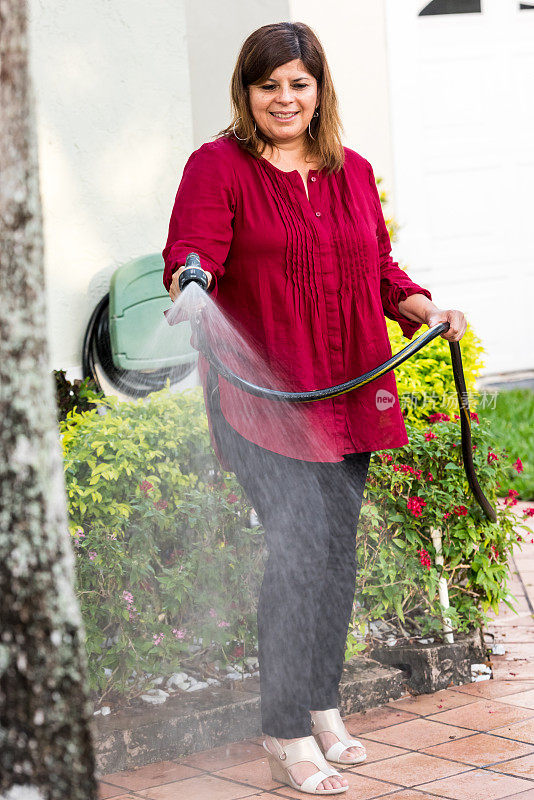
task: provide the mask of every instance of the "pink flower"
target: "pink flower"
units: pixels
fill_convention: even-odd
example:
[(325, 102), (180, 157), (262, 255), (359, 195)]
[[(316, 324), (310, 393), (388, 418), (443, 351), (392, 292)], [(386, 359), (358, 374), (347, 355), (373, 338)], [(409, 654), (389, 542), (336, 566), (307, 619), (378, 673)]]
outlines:
[(141, 484), (139, 486), (140, 490), (147, 496), (148, 492), (153, 489), (153, 484), (146, 480), (143, 480)]
[(237, 495), (233, 493), (230, 493), (227, 498), (227, 501), (230, 503), (234, 503), (238, 501), (239, 499)]
[(76, 535), (74, 539), (75, 546), (79, 546), (81, 539), (85, 538), (86, 535), (81, 527), (77, 527), (75, 533)]
[(434, 480), (433, 476), (431, 472), (428, 472), (427, 475), (427, 480), (432, 481)]
[(533, 517), (534, 515), (534, 507), (530, 507), (525, 509), (524, 509), (523, 513), (525, 517)]
[(135, 615), (139, 613), (136, 608), (133, 601), (134, 601), (133, 595), (129, 591), (124, 590), (122, 594), (123, 599), (129, 612), (129, 618), (131, 622), (135, 619)]
[(88, 555), (90, 560), (92, 561), (96, 558), (97, 554), (96, 551), (89, 551)]
[(435, 433), (432, 432), (432, 431), (428, 431), (424, 433), (425, 440), (429, 441), (434, 438), (437, 438)]
[(408, 498), (407, 505), (407, 509), (416, 517), (421, 516), (422, 507), (427, 505), (423, 498), (416, 496)]
[(516, 462), (512, 465), (517, 471), (519, 473), (520, 473), (525, 470), (524, 469), (523, 465), (520, 458), (517, 458)]
[(163, 510), (167, 508), (168, 506), (168, 502), (162, 499), (160, 499), (160, 500), (154, 503), (155, 508), (159, 510)]
[(443, 516), (444, 521), (445, 520), (450, 516), (452, 515), (451, 512), (445, 512)]
[(228, 627), (231, 625), (227, 621), (221, 620), (217, 623), (217, 626), (220, 628), (224, 627)]
[(216, 617), (217, 615), (217, 614), (214, 608), (211, 608), (209, 611), (210, 616), (212, 617)]
[(184, 639), (186, 635), (185, 631), (182, 629), (173, 628), (172, 631), (173, 635), (178, 639)]
[(459, 506), (455, 506), (453, 509), (454, 513), (458, 516), (465, 516), (468, 514), (468, 510), (465, 506), (461, 505)]
[(160, 634), (153, 634), (153, 636), (154, 644), (157, 646), (161, 643), (164, 638), (164, 634), (162, 633), (158, 633)]

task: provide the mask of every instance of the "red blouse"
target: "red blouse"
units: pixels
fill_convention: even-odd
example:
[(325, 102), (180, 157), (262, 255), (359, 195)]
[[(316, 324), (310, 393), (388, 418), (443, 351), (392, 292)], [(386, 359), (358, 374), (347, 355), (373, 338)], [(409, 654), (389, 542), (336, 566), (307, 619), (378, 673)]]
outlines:
[[(379, 365), (392, 356), (384, 315), (397, 322), (409, 340), (422, 324), (402, 316), (397, 304), (411, 294), (422, 293), (431, 300), (431, 293), (413, 282), (391, 257), (391, 247), (371, 164), (356, 152), (345, 147), (345, 164), (338, 173), (310, 170), (307, 181), (309, 201), (299, 171), (284, 172), (263, 158), (257, 159), (241, 148), (235, 139), (222, 137), (193, 151), (185, 167), (172, 212), (167, 243), (163, 252), (165, 264), (163, 283), (168, 290), (174, 272), (192, 251), (199, 254), (202, 266), (214, 276), (211, 292), (219, 307), (251, 337), (273, 370), (291, 378), (277, 376), (277, 388), (312, 390), (342, 383)], [(285, 403), (250, 396), (219, 377), (221, 409), (229, 424), (245, 438), (271, 451), (306, 461), (341, 461), (344, 454), (401, 447), (408, 442), (393, 370), (368, 384), (339, 397), (286, 407)], [(207, 362), (199, 356), (199, 370), (205, 391)]]

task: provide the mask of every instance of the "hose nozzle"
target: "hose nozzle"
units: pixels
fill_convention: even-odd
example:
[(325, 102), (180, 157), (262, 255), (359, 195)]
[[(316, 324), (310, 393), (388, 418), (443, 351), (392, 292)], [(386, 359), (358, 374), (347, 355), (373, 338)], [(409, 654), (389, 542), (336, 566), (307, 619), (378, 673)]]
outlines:
[(181, 293), (189, 283), (194, 282), (206, 292), (208, 285), (208, 279), (205, 271), (202, 269), (199, 256), (195, 253), (189, 253), (186, 259), (185, 268), (181, 273), (178, 282), (180, 291)]

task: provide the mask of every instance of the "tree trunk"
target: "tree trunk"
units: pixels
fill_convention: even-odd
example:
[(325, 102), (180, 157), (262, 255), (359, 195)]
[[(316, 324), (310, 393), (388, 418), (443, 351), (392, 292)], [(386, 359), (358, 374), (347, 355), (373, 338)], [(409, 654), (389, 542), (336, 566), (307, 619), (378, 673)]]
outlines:
[(63, 473), (46, 339), (42, 229), (35, 136), (27, 54), (27, 12), (25, 0), (0, 0), (0, 473), (0, 795), (7, 800), (95, 800), (94, 759), (90, 732), (91, 710), (86, 691), (82, 624), (73, 587), (73, 556), (69, 538)]

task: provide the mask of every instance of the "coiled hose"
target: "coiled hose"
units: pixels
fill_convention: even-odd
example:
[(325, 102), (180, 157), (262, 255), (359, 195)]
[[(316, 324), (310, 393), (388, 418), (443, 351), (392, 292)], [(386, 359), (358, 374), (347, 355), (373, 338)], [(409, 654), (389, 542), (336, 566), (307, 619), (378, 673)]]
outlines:
[(93, 379), (99, 391), (104, 391), (96, 368), (98, 361), (106, 378), (114, 388), (131, 397), (143, 397), (154, 391), (162, 389), (166, 384), (167, 378), (172, 384), (181, 380), (191, 373), (196, 366), (196, 358), (191, 362), (172, 367), (160, 368), (149, 371), (123, 370), (116, 367), (113, 361), (109, 327), (109, 293), (107, 293), (96, 306), (87, 325), (82, 348), (82, 362), (83, 378), (89, 377)]

